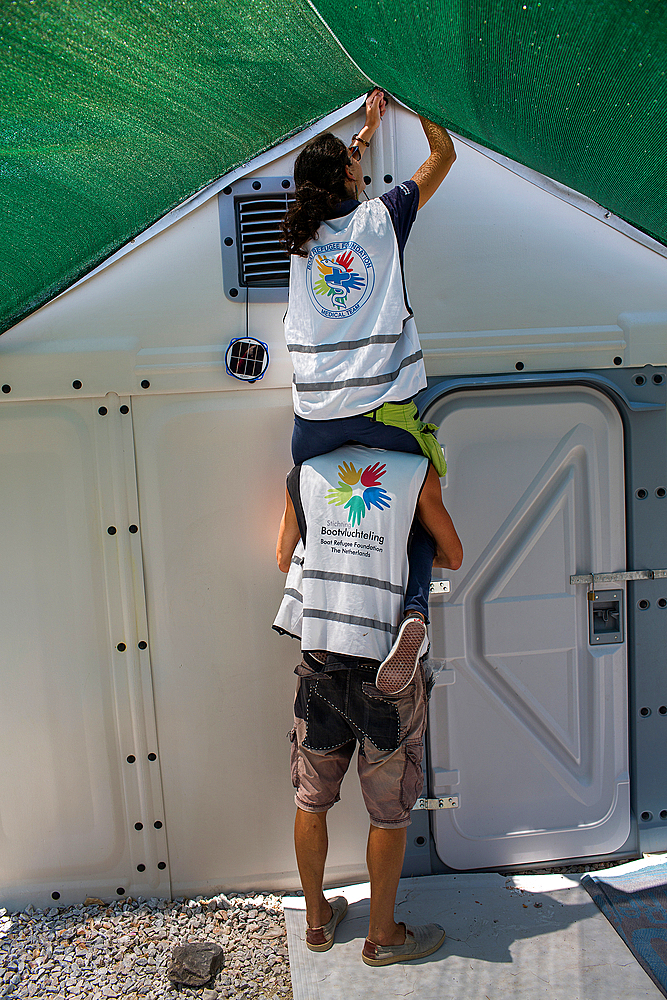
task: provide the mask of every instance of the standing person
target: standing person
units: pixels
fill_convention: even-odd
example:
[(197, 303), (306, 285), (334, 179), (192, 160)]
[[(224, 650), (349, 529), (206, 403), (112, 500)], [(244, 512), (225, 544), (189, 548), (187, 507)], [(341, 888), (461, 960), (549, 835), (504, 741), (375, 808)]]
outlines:
[(440, 948), (446, 934), (438, 924), (413, 927), (394, 921), (395, 898), (403, 862), (409, 814), (423, 786), (422, 760), (428, 686), (421, 662), (400, 694), (384, 695), (373, 682), (391, 643), (392, 627), (408, 574), (406, 537), (416, 512), (434, 540), (436, 565), (455, 570), (462, 564), (462, 547), (452, 521), (442, 504), (439, 477), (425, 457), (350, 445), (297, 465), (287, 478), (286, 508), (277, 540), (278, 567), (288, 574), (284, 597), (273, 628), (301, 638), (302, 660), (298, 667), (291, 754), (292, 778), (296, 791), (295, 850), (306, 903), (307, 947), (322, 952), (333, 946), (335, 930), (348, 908), (343, 896), (327, 901), (322, 890), (328, 843), (326, 814), (339, 798), (339, 789), (358, 743), (358, 773), (370, 821), (367, 861), (371, 885), (370, 922), (361, 958), (374, 967), (425, 957)]
[[(434, 426), (420, 422), (413, 396), (427, 385), (423, 358), (403, 276), (403, 251), (417, 213), (432, 197), (456, 159), (452, 140), (445, 129), (421, 118), (431, 154), (411, 178), (378, 198), (359, 203), (366, 186), (361, 161), (387, 108), (384, 92), (375, 88), (366, 100), (366, 123), (347, 145), (329, 132), (307, 143), (295, 162), (296, 202), (284, 221), (285, 244), (291, 259), (289, 304), (285, 320), (285, 336), (294, 366), (293, 391), (295, 418), (291, 452), (296, 465), (352, 441), (375, 447), (426, 455), (440, 476), (446, 472), (445, 457), (433, 434)], [(400, 627), (395, 622), (396, 640), (378, 671), (377, 686), (386, 693), (395, 693), (411, 680), (418, 661), (427, 651), (428, 595), (435, 550), (433, 540), (418, 522), (413, 532), (410, 547), (410, 566)]]

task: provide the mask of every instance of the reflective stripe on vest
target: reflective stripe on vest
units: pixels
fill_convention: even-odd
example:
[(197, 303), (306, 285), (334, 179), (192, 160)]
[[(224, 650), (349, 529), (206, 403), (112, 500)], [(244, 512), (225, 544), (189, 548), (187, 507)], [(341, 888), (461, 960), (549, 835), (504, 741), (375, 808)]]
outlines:
[(322, 222), (317, 239), (306, 244), (308, 258), (291, 257), (289, 305), (285, 320), (285, 337), (294, 367), (293, 396), (295, 413), (307, 419), (329, 419), (362, 414), (386, 402), (412, 398), (426, 383), (422, 353), (414, 320), (405, 300), (402, 271), (398, 245), (389, 212), (380, 199), (373, 199), (342, 218)]

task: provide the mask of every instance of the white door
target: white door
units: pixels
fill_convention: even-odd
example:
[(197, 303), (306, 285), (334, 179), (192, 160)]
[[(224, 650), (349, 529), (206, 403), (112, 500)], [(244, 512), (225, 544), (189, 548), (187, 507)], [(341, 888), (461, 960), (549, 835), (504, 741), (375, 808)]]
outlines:
[(430, 703), (430, 795), (458, 796), (459, 808), (433, 812), (435, 845), (442, 862), (455, 869), (518, 864), (612, 852), (626, 841), (630, 827), (627, 732), (626, 642), (591, 648), (588, 639), (588, 605), (586, 587), (570, 585), (570, 574), (623, 570), (625, 566), (623, 431), (620, 416), (609, 399), (589, 387), (521, 387), (453, 392), (432, 404), (424, 418), (438, 423), (449, 466), (442, 495), (464, 543), (465, 559), (459, 572), (434, 571), (434, 577), (451, 580), (451, 592), (431, 595), (432, 656), (443, 661)]

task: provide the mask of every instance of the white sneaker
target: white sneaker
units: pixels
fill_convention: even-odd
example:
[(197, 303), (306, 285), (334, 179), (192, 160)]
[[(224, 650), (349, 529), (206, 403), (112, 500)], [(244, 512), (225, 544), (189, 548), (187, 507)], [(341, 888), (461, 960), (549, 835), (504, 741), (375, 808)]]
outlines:
[(413, 678), (419, 661), (427, 652), (429, 643), (426, 624), (419, 616), (408, 617), (402, 622), (396, 639), (388, 655), (378, 669), (375, 683), (377, 688), (386, 694), (395, 694), (406, 688)]

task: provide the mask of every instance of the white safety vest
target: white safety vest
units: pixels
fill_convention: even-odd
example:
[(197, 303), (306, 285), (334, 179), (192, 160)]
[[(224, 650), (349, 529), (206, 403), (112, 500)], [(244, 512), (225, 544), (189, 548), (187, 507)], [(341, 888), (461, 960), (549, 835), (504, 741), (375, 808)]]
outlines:
[(298, 543), (287, 578), (284, 597), (273, 628), (301, 638), (302, 650), (322, 650), (381, 661), (388, 655), (401, 618), (408, 574), (407, 539), (429, 464), (426, 457), (349, 445), (301, 465), (299, 493), (306, 524), (306, 544)]
[(406, 301), (399, 249), (389, 210), (378, 197), (363, 204), (345, 217), (322, 222), (317, 238), (304, 245), (309, 257), (291, 256), (289, 304), (285, 320), (285, 337), (294, 367), (293, 394), (294, 411), (303, 418), (321, 420), (360, 415), (390, 401), (397, 402), (410, 399), (427, 384), (422, 353), (412, 313)]

